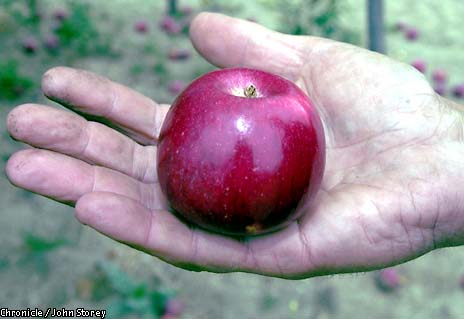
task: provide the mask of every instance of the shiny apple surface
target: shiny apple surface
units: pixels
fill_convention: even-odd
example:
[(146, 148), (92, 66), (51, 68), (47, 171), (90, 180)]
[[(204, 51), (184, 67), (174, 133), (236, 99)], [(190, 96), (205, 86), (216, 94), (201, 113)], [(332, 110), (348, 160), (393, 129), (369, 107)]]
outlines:
[(261, 234), (279, 229), (299, 217), (304, 211), (297, 208), (300, 201), (310, 201), (319, 188), (325, 166), (325, 144), (323, 127), (317, 111), (307, 96), (293, 83), (283, 78), (266, 72), (251, 69), (237, 68), (210, 72), (193, 81), (176, 99), (170, 109), (163, 124), (158, 141), (158, 178), (163, 192), (174, 210), (191, 222), (212, 231), (233, 235)]

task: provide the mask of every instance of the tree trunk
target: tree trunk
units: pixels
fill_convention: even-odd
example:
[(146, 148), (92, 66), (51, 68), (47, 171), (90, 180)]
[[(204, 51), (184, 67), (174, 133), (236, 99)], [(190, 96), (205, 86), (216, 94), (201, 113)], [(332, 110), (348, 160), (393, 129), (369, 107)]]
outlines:
[(385, 39), (384, 34), (384, 25), (383, 4), (383, 0), (368, 0), (368, 23), (369, 49), (381, 53), (386, 53)]
[(177, 0), (168, 0), (168, 14), (171, 16), (173, 16), (177, 14)]

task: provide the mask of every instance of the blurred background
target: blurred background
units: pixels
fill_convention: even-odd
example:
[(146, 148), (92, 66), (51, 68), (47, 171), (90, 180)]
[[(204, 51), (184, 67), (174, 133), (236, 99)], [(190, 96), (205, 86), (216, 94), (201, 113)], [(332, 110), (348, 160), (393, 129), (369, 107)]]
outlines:
[[(190, 272), (173, 267), (154, 258), (108, 239), (78, 223), (73, 216), (73, 209), (11, 186), (3, 172), (0, 181), (0, 244), (0, 306), (14, 308), (57, 307), (72, 308), (107, 309), (107, 318), (227, 318), (259, 319), (264, 318), (464, 318), (464, 249), (458, 247), (436, 251), (411, 262), (381, 271), (290, 281), (247, 274), (218, 274)], [(183, 88), (197, 76), (214, 69), (195, 52), (188, 38), (189, 22), (196, 13), (207, 10), (255, 21), (265, 26), (285, 33), (317, 35), (371, 48), (374, 42), (391, 57), (414, 66), (425, 75), (438, 93), (462, 103), (464, 94), (464, 38), (461, 33), (464, 2), (452, 0), (405, 0), (401, 1), (385, 0), (383, 5), (383, 35), (375, 25), (368, 26), (368, 0), (255, 0), (193, 0), (163, 1), (117, 0), (108, 1), (0, 0), (0, 156), (4, 164), (12, 153), (23, 146), (10, 139), (5, 126), (6, 115), (14, 106), (26, 102), (50, 104), (40, 92), (40, 80), (43, 72), (54, 66), (65, 65), (90, 70), (129, 86), (160, 102), (170, 103)], [(373, 10), (374, 22), (382, 21), (379, 11)]]

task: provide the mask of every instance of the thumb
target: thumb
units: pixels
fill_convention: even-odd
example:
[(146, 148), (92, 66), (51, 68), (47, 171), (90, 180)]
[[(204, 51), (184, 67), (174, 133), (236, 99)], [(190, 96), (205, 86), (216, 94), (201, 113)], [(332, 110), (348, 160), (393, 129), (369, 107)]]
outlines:
[(299, 73), (306, 59), (306, 52), (312, 42), (324, 40), (315, 37), (297, 36), (288, 35), (270, 30), (256, 23), (215, 13), (203, 12), (194, 18), (190, 26), (190, 38), (197, 51), (210, 62), (219, 67), (249, 67), (281, 75), (291, 80), (295, 80)]

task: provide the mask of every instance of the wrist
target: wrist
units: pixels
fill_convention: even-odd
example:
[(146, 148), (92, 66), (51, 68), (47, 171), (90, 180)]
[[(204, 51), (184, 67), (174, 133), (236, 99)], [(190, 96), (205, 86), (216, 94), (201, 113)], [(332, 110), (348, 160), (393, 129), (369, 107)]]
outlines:
[(437, 210), (437, 219), (434, 230), (435, 236), (435, 243), (437, 247), (446, 247), (464, 245), (464, 106), (448, 99), (439, 97), (439, 101), (442, 118), (440, 121), (442, 135), (440, 142), (436, 151), (439, 152), (440, 163), (436, 163), (439, 168), (439, 173), (437, 182), (439, 191), (437, 194), (441, 199), (438, 203)]

